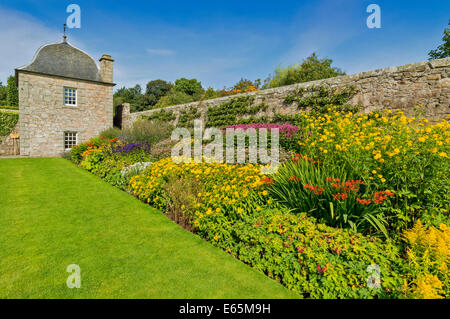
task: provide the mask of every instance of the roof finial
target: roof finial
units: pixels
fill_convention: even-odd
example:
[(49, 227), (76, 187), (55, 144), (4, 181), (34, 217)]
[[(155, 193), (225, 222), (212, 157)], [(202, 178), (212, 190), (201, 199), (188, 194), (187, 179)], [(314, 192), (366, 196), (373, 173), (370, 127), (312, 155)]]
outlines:
[(66, 24), (62, 25), (64, 26), (64, 29), (63, 42), (66, 42), (67, 38), (66, 33)]

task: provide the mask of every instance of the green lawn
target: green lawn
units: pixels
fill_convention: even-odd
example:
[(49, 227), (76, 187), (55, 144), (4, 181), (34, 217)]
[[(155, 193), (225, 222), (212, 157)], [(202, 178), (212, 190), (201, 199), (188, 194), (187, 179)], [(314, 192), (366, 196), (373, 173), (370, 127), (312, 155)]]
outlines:
[[(295, 295), (276, 282), (259, 273), (194, 235), (182, 229), (160, 213), (63, 159), (0, 159), (0, 298), (295, 298)], [(81, 268), (81, 289), (69, 289), (65, 283), (70, 274), (65, 271), (69, 264), (78, 264)]]

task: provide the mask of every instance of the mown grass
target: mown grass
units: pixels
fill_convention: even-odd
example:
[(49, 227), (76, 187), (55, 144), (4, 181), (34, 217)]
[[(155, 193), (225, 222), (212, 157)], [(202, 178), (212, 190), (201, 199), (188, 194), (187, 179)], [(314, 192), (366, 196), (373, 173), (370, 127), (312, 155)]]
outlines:
[[(157, 211), (147, 206), (131, 196), (114, 188), (63, 159), (0, 159), (0, 298), (293, 298), (297, 297), (279, 284), (238, 261), (194, 235), (182, 229)], [(69, 264), (78, 264), (81, 269), (81, 289), (69, 289), (65, 283), (70, 274), (65, 271)]]

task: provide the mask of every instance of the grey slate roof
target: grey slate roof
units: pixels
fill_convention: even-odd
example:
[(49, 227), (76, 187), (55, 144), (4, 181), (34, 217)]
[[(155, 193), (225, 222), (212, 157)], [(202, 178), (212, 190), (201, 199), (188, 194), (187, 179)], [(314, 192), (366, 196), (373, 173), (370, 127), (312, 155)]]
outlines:
[(19, 70), (34, 72), (43, 74), (60, 76), (77, 79), (101, 82), (103, 82), (99, 69), (94, 59), (87, 54), (64, 41), (60, 43), (43, 45), (36, 53), (34, 58), (31, 63), (18, 69)]

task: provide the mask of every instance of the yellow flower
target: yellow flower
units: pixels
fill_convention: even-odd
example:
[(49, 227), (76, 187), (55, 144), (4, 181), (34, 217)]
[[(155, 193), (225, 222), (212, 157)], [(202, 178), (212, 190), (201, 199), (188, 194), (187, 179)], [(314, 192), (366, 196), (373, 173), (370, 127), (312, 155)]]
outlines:
[(446, 152), (442, 152), (438, 154), (440, 155), (438, 156), (446, 158), (448, 157)]

